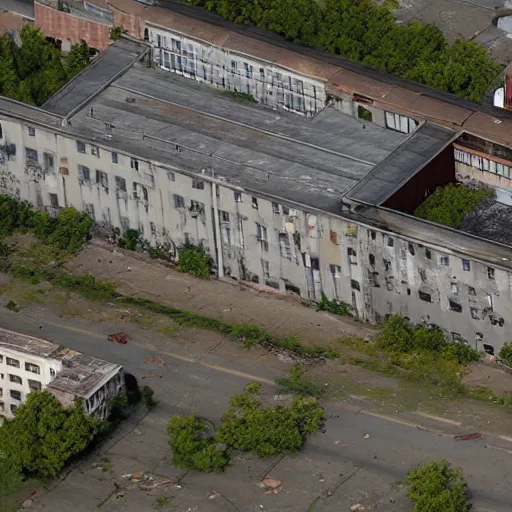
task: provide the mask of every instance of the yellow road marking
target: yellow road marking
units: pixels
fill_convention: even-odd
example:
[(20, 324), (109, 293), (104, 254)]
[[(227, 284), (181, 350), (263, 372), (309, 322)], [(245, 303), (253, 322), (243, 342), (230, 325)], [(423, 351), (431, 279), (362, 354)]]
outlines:
[(414, 411), (413, 414), (429, 419), (459, 427), (461, 426), (461, 422), (456, 421), (446, 418), (433, 415), (420, 411)]
[[(192, 364), (197, 364), (204, 367), (235, 376), (247, 379), (248, 380), (255, 381), (274, 386), (274, 382), (270, 380), (233, 369), (201, 361), (194, 358), (185, 356), (171, 352), (159, 350), (152, 350), (166, 356)], [(49, 321), (46, 321), (47, 324), (56, 327), (73, 332), (79, 333), (91, 337), (103, 340), (106, 340), (106, 335), (96, 333), (75, 327), (65, 325)], [(151, 350), (151, 349), (144, 345), (130, 339), (129, 344), (148, 350)]]

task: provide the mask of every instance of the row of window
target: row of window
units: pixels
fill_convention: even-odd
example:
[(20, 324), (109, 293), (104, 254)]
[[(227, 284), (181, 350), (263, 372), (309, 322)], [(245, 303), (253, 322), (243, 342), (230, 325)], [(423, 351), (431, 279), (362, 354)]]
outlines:
[(511, 170), (509, 166), (505, 165), (483, 157), (464, 151), (458, 149), (454, 149), (454, 157), (456, 161), (476, 168), (480, 170), (485, 171), (502, 176), (508, 179), (512, 179)]
[[(25, 365), (25, 370), (36, 374), (40, 374), (40, 368), (38, 365), (26, 362)], [(5, 360), (7, 366), (10, 366), (16, 368), (20, 368), (20, 361), (16, 359), (10, 357), (6, 357)], [(3, 364), (4, 356), (0, 354), (0, 365), (2, 362)]]
[[(42, 387), (41, 382), (30, 379), (27, 379), (28, 384), (30, 389), (33, 391), (37, 391), (41, 390)], [(9, 380), (12, 383), (23, 385), (23, 379), (18, 375), (12, 374), (8, 374)], [(0, 389), (0, 397), (2, 396), (1, 387)]]
[[(13, 415), (16, 414), (18, 407), (17, 405), (13, 404), (11, 404), (10, 407), (10, 411)], [(0, 413), (5, 412), (5, 403), (2, 401), (0, 401)]]

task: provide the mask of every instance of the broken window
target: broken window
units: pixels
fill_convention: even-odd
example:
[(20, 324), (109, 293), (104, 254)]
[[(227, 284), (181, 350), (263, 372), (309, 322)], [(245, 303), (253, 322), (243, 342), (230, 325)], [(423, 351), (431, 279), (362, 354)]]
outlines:
[(455, 295), (458, 295), (459, 291), (458, 285), (454, 283), (452, 283), (451, 286), (451, 293)]
[(173, 181), (174, 183), (175, 179), (175, 173), (171, 171), (169, 171), (168, 170), (167, 175), (169, 181)]
[(452, 300), (449, 300), (450, 311), (451, 310), (460, 313), (462, 313), (462, 305)]
[(392, 237), (388, 237), (387, 240), (387, 246), (390, 247), (394, 247), (394, 239)]
[(256, 209), (258, 209), (258, 199), (256, 197), (252, 197), (252, 207)]
[(375, 264), (375, 256), (373, 254), (369, 254), (369, 264), (372, 266), (376, 265)]
[(195, 213), (202, 215), (203, 215), (205, 211), (204, 207), (204, 203), (198, 201), (192, 200), (191, 201), (190, 212)]
[(38, 365), (26, 362), (25, 365), (25, 370), (36, 374), (40, 374), (40, 368)]
[(242, 202), (242, 193), (237, 191), (235, 191), (234, 194), (234, 198), (235, 202)]
[(204, 181), (192, 179), (192, 188), (200, 190), (204, 190)]
[[(10, 410), (13, 415), (15, 415), (17, 411), (17, 406), (15, 404), (11, 404), (10, 406)], [(1, 405), (3, 406), (3, 404)], [(3, 407), (1, 408), (3, 409)]]
[(117, 192), (126, 192), (127, 190), (126, 181), (124, 178), (117, 176), (115, 176), (116, 193)]
[(270, 277), (269, 264), (269, 262), (265, 260), (261, 260), (262, 264), (262, 269), (264, 278), (267, 279)]
[(426, 271), (425, 270), (420, 268), (418, 271), (420, 278), (424, 283), (427, 279)]
[(88, 167), (82, 165), (78, 165), (78, 177), (80, 185), (85, 185), (83, 184), (89, 185), (91, 184), (90, 173), (90, 171)]
[(470, 271), (470, 261), (466, 259), (462, 259), (462, 264), (464, 272), (465, 271)]
[(449, 258), (446, 256), (442, 256), (440, 259), (440, 264), (443, 266), (448, 266), (449, 264)]
[(225, 223), (229, 223), (230, 222), (229, 213), (225, 211), (220, 211), (220, 214), (221, 222)]
[(50, 193), (49, 196), (50, 201), (50, 205), (55, 208), (58, 208), (59, 206), (58, 195), (56, 194)]
[(425, 254), (427, 259), (431, 260), (432, 258), (431, 250), (428, 248), (425, 249)]
[(56, 371), (52, 368), (50, 368), (50, 375), (51, 377), (55, 377), (56, 375)]
[(289, 215), (290, 211), (289, 207), (283, 205), (282, 207), (282, 211), (283, 215)]
[(261, 249), (262, 250), (268, 252), (269, 248), (268, 239), (267, 228), (264, 226), (258, 223), (256, 223), (257, 231), (257, 238), (260, 243)]
[(16, 384), (22, 384), (22, 379), (20, 376), (12, 374), (9, 374), (9, 381)]
[(28, 383), (30, 391), (32, 392), (36, 391), (40, 391), (42, 388), (41, 382), (29, 379), (28, 378)]
[(77, 152), (85, 154), (86, 152), (86, 147), (85, 143), (80, 141), (76, 141)]
[(371, 111), (360, 105), (359, 105), (357, 110), (358, 118), (367, 121), (372, 122), (373, 116)]
[(487, 308), (492, 311), (493, 311), (493, 298), (491, 294), (486, 294), (486, 296)]
[(98, 157), (99, 159), (100, 155), (100, 152), (99, 147), (95, 146), (96, 145), (91, 145), (91, 154)]
[(279, 204), (275, 203), (272, 203), (273, 213), (278, 214), (280, 214), (280, 208)]
[(16, 400), (21, 401), (21, 392), (16, 390), (10, 390), (10, 397)]
[(111, 159), (113, 164), (118, 164), (118, 154), (114, 152), (112, 152), (111, 155)]
[(412, 243), (409, 243), (408, 246), (409, 253), (414, 256), (415, 255), (415, 251), (414, 246)]
[(38, 152), (35, 150), (30, 148), (26, 148), (26, 159), (27, 163), (37, 163), (38, 161)]
[(352, 248), (348, 247), (350, 248), (347, 248), (347, 252), (349, 264), (353, 265), (357, 265), (357, 255), (356, 251)]
[(45, 152), (43, 154), (44, 167), (46, 171), (52, 171), (54, 168), (54, 158), (52, 154)]
[(94, 204), (90, 203), (89, 203), (85, 205), (85, 210), (89, 217), (94, 221), (95, 219), (95, 215)]
[(474, 319), (479, 319), (479, 310), (476, 308), (470, 308), (471, 317)]
[(494, 348), (492, 345), (483, 343), (483, 346), (485, 353), (494, 356), (495, 354)]
[(139, 169), (139, 164), (138, 160), (132, 157), (130, 160), (130, 166), (132, 170), (138, 171)]
[(488, 278), (494, 280), (495, 278), (495, 269), (491, 267), (489, 267), (487, 268)]
[(420, 300), (422, 300), (428, 302), (432, 302), (431, 294), (420, 291), (418, 292)]
[(292, 259), (292, 255), (288, 233), (279, 233), (279, 239), (280, 251), (281, 257), (291, 260)]
[(99, 185), (108, 193), (108, 174), (99, 170), (96, 170), (96, 184)]
[(337, 279), (341, 278), (341, 266), (331, 264), (330, 267), (330, 271), (333, 278), (337, 278)]
[(360, 291), (360, 286), (359, 282), (355, 280), (351, 280), (351, 288), (356, 290)]
[(389, 260), (384, 259), (383, 262), (385, 270), (386, 271), (391, 271), (391, 261)]
[(376, 232), (372, 230), (369, 233), (371, 240), (376, 240)]
[(183, 208), (185, 207), (185, 203), (184, 199), (181, 195), (173, 194), (173, 198), (174, 208)]
[(27, 127), (28, 133), (28, 135), (31, 136), (35, 136), (35, 128), (31, 126), (29, 126)]

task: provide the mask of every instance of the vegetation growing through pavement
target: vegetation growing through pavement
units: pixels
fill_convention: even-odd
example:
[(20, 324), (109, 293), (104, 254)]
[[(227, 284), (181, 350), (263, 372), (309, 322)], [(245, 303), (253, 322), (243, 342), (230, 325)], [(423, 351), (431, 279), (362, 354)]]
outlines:
[(414, 215), (423, 219), (454, 228), (459, 228), (464, 218), (479, 202), (493, 194), (492, 188), (472, 188), (459, 184), (450, 184), (444, 187), (439, 187), (415, 210)]
[(425, 25), (417, 21), (412, 21), (406, 24), (397, 24), (390, 10), (391, 4), (380, 6), (371, 0), (296, 0), (292, 2), (285, 0), (245, 0), (235, 2), (231, 0), (181, 0), (191, 5), (202, 7), (236, 23), (251, 24), (277, 33), (290, 40), (333, 53), (407, 79), (423, 83), (431, 87), (453, 93), (463, 98), (480, 102), (485, 92), (494, 82), (501, 69), (500, 65), (488, 56), (486, 48), (471, 41), (456, 40), (452, 45), (448, 45), (445, 37), (440, 29), (433, 25)]
[(468, 512), (471, 508), (468, 498), (468, 490), (462, 471), (454, 468), (445, 460), (441, 462), (430, 462), (410, 471), (408, 474), (405, 482), (408, 487), (408, 496), (414, 504), (414, 512), (435, 512), (439, 511), (448, 512)]
[(121, 26), (114, 26), (110, 28), (109, 35), (110, 39), (114, 41), (118, 39), (123, 35), (121, 34), (125, 34), (128, 32)]
[(21, 41), (20, 47), (9, 33), (0, 38), (0, 94), (30, 104), (41, 105), (60, 89), (63, 85), (79, 72), (86, 67), (89, 61), (89, 48), (84, 41), (72, 47), (71, 51), (66, 57), (46, 39), (40, 30), (26, 24), (19, 33)]
[(96, 420), (85, 415), (81, 402), (77, 400), (74, 406), (67, 408), (63, 407), (55, 396), (45, 391), (28, 393), (25, 403), (20, 406), (14, 418), (6, 420), (0, 429), (0, 453), (2, 457), (0, 464), (4, 465), (8, 462), (8, 469), (13, 480), (26, 476), (55, 477), (70, 460), (84, 451), (101, 429), (101, 424)]
[(155, 408), (158, 403), (154, 398), (154, 391), (151, 387), (146, 385), (142, 387), (140, 391), (140, 395), (141, 401), (145, 407), (149, 410), (151, 410)]
[(223, 417), (222, 422), (216, 432), (204, 420), (197, 418), (194, 414), (173, 416), (168, 425), (168, 430), (174, 465), (186, 469), (194, 469), (207, 472), (222, 472), (231, 460), (227, 448), (251, 452), (260, 457), (268, 457), (279, 454), (299, 452), (308, 436), (321, 429), (325, 421), (325, 414), (315, 398), (295, 398), (289, 406), (277, 406), (263, 407), (260, 396), (261, 384), (253, 382), (245, 387), (244, 392), (233, 396), (230, 401), (230, 407)]
[(512, 344), (510, 343), (505, 343), (501, 349), (499, 354), (499, 358), (507, 365), (511, 367), (512, 367)]
[(277, 377), (275, 380), (276, 384), (282, 389), (280, 390), (296, 395), (304, 397), (319, 397), (324, 394), (324, 387), (320, 384), (312, 380), (303, 377), (305, 371), (304, 366), (300, 364), (296, 364), (291, 369), (288, 377)]
[(199, 278), (206, 279), (210, 279), (211, 260), (203, 247), (188, 243), (180, 248), (177, 269), (181, 272), (187, 273)]
[(182, 416), (178, 415), (174, 415), (167, 426), (167, 430), (170, 437), (169, 443), (172, 451), (172, 462), (175, 467), (186, 469), (193, 469), (206, 472), (223, 472), (229, 463), (230, 459), (229, 455), (226, 450), (218, 447), (213, 437), (213, 432), (209, 437), (208, 435), (211, 429), (204, 420), (199, 419), (192, 412), (191, 414)]
[(245, 389), (243, 393), (233, 396), (230, 401), (230, 407), (223, 417), (222, 422), (215, 435), (216, 441), (234, 449), (253, 453), (263, 458), (285, 453), (295, 453), (301, 450), (308, 436), (316, 432), (322, 428), (325, 421), (325, 413), (315, 398), (295, 398), (290, 406), (278, 406), (262, 407), (262, 399), (258, 396), (261, 390), (261, 385), (257, 383), (250, 383)]
[(255, 99), (251, 94), (237, 91), (223, 90), (218, 93), (224, 96), (228, 96), (234, 100), (239, 102), (242, 103), (256, 103)]

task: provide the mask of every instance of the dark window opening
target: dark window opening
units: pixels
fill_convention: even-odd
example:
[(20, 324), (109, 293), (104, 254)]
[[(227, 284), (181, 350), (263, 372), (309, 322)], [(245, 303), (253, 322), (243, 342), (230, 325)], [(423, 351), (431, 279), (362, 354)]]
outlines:
[(483, 343), (483, 346), (485, 353), (493, 356), (495, 355), (494, 348), (492, 345)]
[(285, 288), (287, 291), (291, 291), (295, 293), (300, 296), (300, 288), (292, 284), (287, 283), (285, 284)]
[(370, 254), (369, 257), (369, 262), (371, 266), (375, 265), (375, 256), (372, 254)]
[(319, 270), (320, 266), (319, 265), (319, 259), (317, 258), (313, 258), (312, 256), (311, 261), (311, 268), (314, 270)]
[(145, 41), (149, 41), (149, 32), (148, 28), (145, 28), (144, 31), (144, 39)]
[[(407, 288), (407, 295), (410, 296), (411, 294), (411, 292), (410, 288)], [(421, 291), (420, 293), (422, 293)]]
[(471, 316), (474, 319), (479, 319), (479, 310), (476, 308), (470, 308)]
[(462, 260), (463, 270), (466, 271), (470, 271), (470, 261), (465, 259)]
[(360, 287), (359, 282), (355, 280), (351, 280), (351, 288), (356, 290), (360, 291)]
[(420, 300), (422, 300), (428, 302), (432, 302), (431, 295), (431, 294), (420, 291), (418, 291)]
[(453, 311), (460, 313), (462, 313), (462, 305), (452, 300), (449, 300), (450, 309)]
[(488, 267), (487, 272), (488, 270), (488, 278), (494, 280), (495, 278), (495, 269), (491, 267)]
[(362, 120), (372, 122), (373, 118), (372, 112), (364, 107), (360, 105), (359, 105), (357, 110), (358, 118)]
[(258, 199), (256, 197), (252, 197), (252, 207), (256, 209), (258, 209)]
[(425, 250), (425, 254), (427, 259), (431, 260), (432, 258), (431, 250), (427, 248)]
[(58, 196), (57, 194), (49, 194), (50, 203), (52, 207), (56, 208), (59, 207)]
[(414, 245), (411, 243), (408, 244), (408, 249), (410, 253), (410, 254), (414, 256), (415, 254), (415, 252)]
[(372, 240), (375, 240), (376, 238), (376, 232), (374, 231), (370, 231), (370, 235)]

